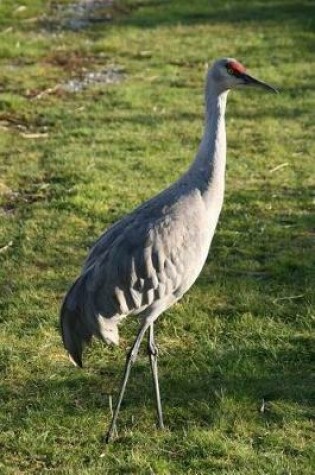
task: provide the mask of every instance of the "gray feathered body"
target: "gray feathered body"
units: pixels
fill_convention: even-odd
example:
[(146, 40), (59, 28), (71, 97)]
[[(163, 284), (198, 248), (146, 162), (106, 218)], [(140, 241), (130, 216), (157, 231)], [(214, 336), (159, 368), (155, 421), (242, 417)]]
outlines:
[(154, 320), (164, 311), (182, 297), (195, 281), (201, 271), (206, 259), (221, 209), (223, 199), (225, 160), (225, 137), (224, 114), (226, 97), (215, 95), (207, 98), (207, 108), (205, 133), (196, 158), (189, 170), (176, 182), (158, 195), (143, 204), (108, 229), (96, 242), (92, 248), (79, 277), (72, 286), (65, 298), (61, 314), (62, 331), (64, 344), (75, 363), (81, 366), (82, 345), (95, 335), (108, 342), (118, 344), (118, 325), (125, 316), (136, 315)]

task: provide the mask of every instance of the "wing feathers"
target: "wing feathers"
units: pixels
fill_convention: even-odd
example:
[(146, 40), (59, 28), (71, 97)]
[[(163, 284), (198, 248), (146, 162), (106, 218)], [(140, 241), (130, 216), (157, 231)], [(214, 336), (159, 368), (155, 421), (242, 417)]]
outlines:
[[(90, 270), (87, 285), (90, 293), (94, 295), (94, 301), (97, 312), (107, 318), (134, 313), (138, 313), (158, 299), (162, 299), (178, 295), (189, 270), (187, 262), (191, 255), (187, 243), (193, 242), (190, 248), (199, 247), (198, 236), (192, 235), (192, 229), (187, 221), (182, 220), (180, 212), (164, 206), (157, 210), (143, 208), (121, 220), (104, 234), (100, 238), (92, 249), (84, 267)], [(195, 234), (199, 227), (193, 226)], [(198, 222), (197, 218), (193, 219)]]

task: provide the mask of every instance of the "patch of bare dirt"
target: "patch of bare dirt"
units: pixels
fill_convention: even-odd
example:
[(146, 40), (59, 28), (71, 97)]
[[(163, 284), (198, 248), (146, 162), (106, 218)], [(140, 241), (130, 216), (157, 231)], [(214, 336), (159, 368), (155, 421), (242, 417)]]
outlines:
[(58, 2), (52, 2), (49, 14), (44, 17), (41, 22), (46, 30), (59, 30), (66, 29), (74, 31), (79, 31), (98, 23), (106, 23), (111, 21), (114, 13), (121, 8), (113, 0), (79, 0), (79, 1), (71, 3), (67, 5), (63, 5)]
[(68, 92), (78, 92), (96, 84), (116, 84), (122, 81), (124, 77), (123, 71), (121, 67), (117, 66), (112, 66), (105, 69), (93, 72), (86, 72), (81, 78), (77, 78), (71, 79), (65, 83), (61, 85), (61, 88)]
[(61, 96), (66, 93), (75, 93), (80, 92), (92, 86), (99, 84), (105, 84), (107, 85), (120, 83), (125, 77), (124, 69), (120, 66), (116, 65), (111, 65), (97, 71), (84, 71), (64, 82), (43, 90), (31, 90), (27, 92), (26, 97), (30, 99), (41, 99), (46, 96), (51, 95), (57, 95)]

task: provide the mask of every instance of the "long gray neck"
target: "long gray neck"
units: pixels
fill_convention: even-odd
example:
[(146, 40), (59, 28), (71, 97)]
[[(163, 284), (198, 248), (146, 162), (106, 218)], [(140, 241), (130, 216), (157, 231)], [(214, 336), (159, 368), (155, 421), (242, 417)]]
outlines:
[(206, 87), (206, 112), (204, 133), (195, 159), (188, 173), (193, 175), (196, 185), (200, 190), (207, 204), (215, 204), (221, 209), (223, 199), (225, 178), (226, 158), (226, 142), (225, 119), (225, 114), (227, 95), (227, 91), (218, 93), (210, 77), (207, 82)]

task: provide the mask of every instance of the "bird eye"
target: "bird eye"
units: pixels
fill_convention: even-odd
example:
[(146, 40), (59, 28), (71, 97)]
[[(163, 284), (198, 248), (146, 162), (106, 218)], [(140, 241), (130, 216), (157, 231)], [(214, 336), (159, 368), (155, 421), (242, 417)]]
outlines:
[(233, 75), (234, 75), (234, 71), (228, 64), (226, 67), (228, 74)]

